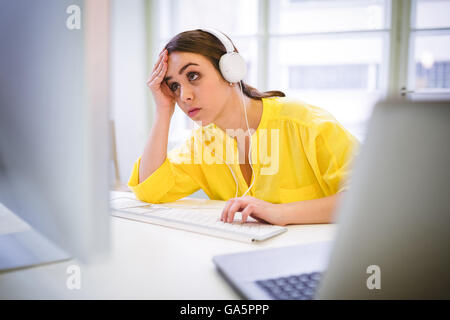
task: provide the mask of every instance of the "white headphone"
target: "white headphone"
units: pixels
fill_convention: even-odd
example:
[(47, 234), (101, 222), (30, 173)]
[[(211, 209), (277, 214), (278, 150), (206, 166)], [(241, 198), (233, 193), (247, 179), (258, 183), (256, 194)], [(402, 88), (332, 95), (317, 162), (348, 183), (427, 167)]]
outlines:
[(218, 39), (219, 39), (224, 46), (226, 50), (226, 54), (222, 55), (219, 61), (219, 67), (224, 79), (231, 83), (235, 83), (241, 81), (245, 76), (247, 72), (247, 69), (245, 61), (239, 53), (234, 51), (234, 47), (230, 40), (222, 33), (220, 31), (210, 28), (203, 28), (199, 30), (201, 30), (209, 33), (213, 35)]
[[(245, 61), (239, 53), (234, 51), (234, 47), (231, 41), (222, 33), (216, 29), (208, 28), (201, 28), (200, 30), (214, 35), (224, 46), (226, 50), (226, 54), (222, 55), (219, 61), (219, 66), (221, 73), (225, 80), (231, 83), (239, 83), (241, 95), (244, 106), (244, 111), (248, 133), (250, 138), (249, 155), (249, 160), (252, 172), (252, 176), (254, 176), (253, 167), (251, 163), (252, 137), (250, 133), (246, 110), (245, 100), (243, 96), (241, 82), (247, 73), (247, 69)], [(225, 162), (231, 172), (236, 185), (236, 190), (235, 197), (237, 197), (238, 191), (238, 183), (234, 173), (230, 166)], [(253, 181), (243, 196), (245, 196), (252, 187), (256, 177), (253, 177)]]

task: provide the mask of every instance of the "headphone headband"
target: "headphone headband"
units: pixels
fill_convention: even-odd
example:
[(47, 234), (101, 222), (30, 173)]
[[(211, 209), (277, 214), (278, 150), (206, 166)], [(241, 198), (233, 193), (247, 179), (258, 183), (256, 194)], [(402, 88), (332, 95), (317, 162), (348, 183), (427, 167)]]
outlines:
[(224, 46), (226, 50), (227, 53), (234, 52), (234, 48), (233, 45), (229, 39), (221, 32), (215, 29), (211, 28), (201, 28), (200, 30), (207, 32), (212, 34), (218, 38)]
[(241, 55), (237, 52), (235, 52), (234, 47), (230, 39), (229, 39), (221, 32), (216, 29), (210, 28), (199, 28), (199, 30), (210, 33), (216, 37), (223, 45), (225, 47), (226, 53), (221, 56), (219, 62), (219, 68), (224, 79), (230, 83), (236, 83), (242, 80), (245, 76), (247, 72), (247, 69), (245, 61)]

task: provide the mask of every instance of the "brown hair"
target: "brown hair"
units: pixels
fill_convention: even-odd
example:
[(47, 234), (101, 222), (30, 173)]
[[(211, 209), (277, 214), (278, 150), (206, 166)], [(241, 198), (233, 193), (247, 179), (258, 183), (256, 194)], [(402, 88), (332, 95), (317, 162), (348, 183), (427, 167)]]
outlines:
[[(217, 70), (223, 79), (223, 77), (220, 71), (219, 64), (220, 57), (226, 53), (226, 49), (219, 39), (218, 39), (213, 35), (207, 32), (197, 29), (179, 33), (170, 40), (165, 47), (168, 51), (169, 54), (175, 51), (188, 52), (200, 54), (207, 58)], [(255, 88), (241, 81), (240, 80), (244, 94), (253, 99), (259, 99), (275, 96), (284, 97), (284, 93), (280, 91), (273, 91), (261, 92)], [(236, 48), (233, 43), (234, 51), (239, 52)]]

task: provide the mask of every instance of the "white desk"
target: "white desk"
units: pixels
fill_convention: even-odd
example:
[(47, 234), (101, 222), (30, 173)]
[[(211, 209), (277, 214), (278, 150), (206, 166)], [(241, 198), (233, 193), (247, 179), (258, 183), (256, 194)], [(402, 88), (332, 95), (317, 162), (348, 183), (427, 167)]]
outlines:
[[(214, 255), (299, 244), (317, 241), (332, 240), (336, 230), (336, 225), (302, 225), (288, 226), (287, 232), (259, 243), (244, 243), (125, 219), (111, 217), (111, 249), (109, 257), (90, 265), (85, 265), (76, 260), (54, 263), (6, 272), (0, 272), (0, 299), (171, 299), (240, 299), (238, 295), (219, 274), (211, 260)], [(75, 264), (81, 267), (81, 290), (69, 290), (65, 284), (69, 276), (66, 272), (68, 266)]]

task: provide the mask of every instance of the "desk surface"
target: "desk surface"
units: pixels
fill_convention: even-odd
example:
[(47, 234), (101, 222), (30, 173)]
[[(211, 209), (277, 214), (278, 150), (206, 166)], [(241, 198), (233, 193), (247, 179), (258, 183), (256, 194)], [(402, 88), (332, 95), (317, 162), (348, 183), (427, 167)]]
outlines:
[[(239, 296), (218, 273), (212, 261), (213, 255), (263, 249), (318, 241), (333, 240), (337, 226), (332, 224), (312, 225), (297, 225), (287, 226), (288, 231), (265, 241), (254, 243), (244, 243), (156, 225), (129, 220), (111, 216), (111, 249), (108, 256), (94, 263), (87, 265), (75, 260), (49, 264), (0, 273), (0, 299), (205, 299), (239, 299)], [(67, 267), (77, 264), (80, 268), (81, 289), (69, 290), (66, 284), (69, 277)]]

